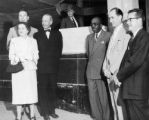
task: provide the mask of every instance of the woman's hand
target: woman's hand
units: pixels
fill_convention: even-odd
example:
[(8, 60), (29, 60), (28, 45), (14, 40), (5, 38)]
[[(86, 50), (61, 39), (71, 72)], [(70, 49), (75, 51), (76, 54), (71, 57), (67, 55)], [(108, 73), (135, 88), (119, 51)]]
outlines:
[(11, 60), (11, 64), (14, 65), (15, 65), (20, 61), (18, 57), (14, 56)]
[(12, 61), (11, 59), (11, 65), (15, 65), (19, 62), (17, 61), (12, 60), (14, 61)]

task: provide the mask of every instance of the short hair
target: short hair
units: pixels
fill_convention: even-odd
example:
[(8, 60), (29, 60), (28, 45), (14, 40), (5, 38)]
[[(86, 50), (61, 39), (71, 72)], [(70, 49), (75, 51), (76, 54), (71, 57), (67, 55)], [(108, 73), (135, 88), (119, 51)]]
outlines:
[(23, 8), (21, 9), (20, 9), (18, 13), (22, 12), (20, 11), (26, 12), (29, 17), (29, 13), (28, 10), (27, 10)]
[(120, 16), (118, 15), (121, 15), (123, 18), (123, 14), (122, 10), (116, 7), (115, 7), (111, 9), (110, 12), (114, 10), (115, 10), (116, 15)]
[(142, 9), (136, 8), (129, 10), (128, 13), (129, 15), (129, 13), (133, 13), (134, 12), (137, 18), (142, 18), (142, 21), (145, 21), (145, 17)]
[(74, 9), (70, 8), (69, 9), (68, 7), (67, 12), (71, 11), (75, 12)]
[(91, 21), (94, 19), (98, 19), (101, 25), (102, 23), (102, 19), (100, 17), (96, 16), (92, 18)]
[(44, 13), (42, 17), (45, 16), (49, 16), (51, 19), (52, 22), (53, 20), (52, 14), (51, 16), (49, 13), (45, 13), (45, 15)]
[(23, 22), (22, 22), (18, 22), (17, 27), (16, 25), (17, 31), (18, 33), (18, 26), (21, 24), (25, 25), (26, 29), (27, 27), (28, 33), (29, 34), (31, 30), (30, 24), (29, 26), (29, 23)]

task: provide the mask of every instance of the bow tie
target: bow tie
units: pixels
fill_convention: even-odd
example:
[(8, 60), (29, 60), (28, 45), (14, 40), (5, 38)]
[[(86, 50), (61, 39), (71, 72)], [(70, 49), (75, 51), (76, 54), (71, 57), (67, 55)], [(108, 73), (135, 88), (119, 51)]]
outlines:
[(50, 32), (52, 30), (49, 29), (47, 29), (43, 31), (47, 32)]

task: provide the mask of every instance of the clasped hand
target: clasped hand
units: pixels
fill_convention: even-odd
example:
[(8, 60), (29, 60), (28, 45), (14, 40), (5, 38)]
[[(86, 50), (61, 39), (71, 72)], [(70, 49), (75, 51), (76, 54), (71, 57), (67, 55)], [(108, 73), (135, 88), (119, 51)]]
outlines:
[(111, 91), (116, 91), (117, 89), (118, 88), (119, 88), (121, 84), (117, 78), (117, 76), (116, 76), (118, 71), (117, 70), (114, 74), (109, 77), (109, 86)]

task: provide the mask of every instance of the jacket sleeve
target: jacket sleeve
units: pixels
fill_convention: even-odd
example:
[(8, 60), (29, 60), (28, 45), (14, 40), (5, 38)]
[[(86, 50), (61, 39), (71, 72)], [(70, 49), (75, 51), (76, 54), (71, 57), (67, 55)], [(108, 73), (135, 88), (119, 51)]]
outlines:
[(111, 33), (107, 34), (108, 38), (106, 42), (106, 50), (105, 57), (103, 62), (102, 71), (106, 77), (108, 77), (106, 76), (111, 74), (109, 67), (109, 65), (107, 57), (107, 52), (110, 40), (111, 34), (109, 34)]
[(16, 48), (15, 44), (14, 39), (11, 39), (9, 50), (9, 59), (11, 63), (11, 64), (15, 64), (19, 62), (19, 57), (16, 56), (16, 52), (15, 48)]
[(136, 46), (132, 46), (134, 47), (133, 50), (133, 54), (125, 61), (124, 65), (120, 70), (117, 75), (118, 80), (121, 82), (127, 78), (131, 75), (135, 73), (141, 66), (144, 62), (148, 55), (149, 49), (149, 44), (148, 42), (149, 36), (143, 36), (142, 40), (138, 40), (141, 42), (138, 42)]
[(39, 58), (39, 54), (37, 42), (34, 38), (32, 41), (33, 48), (32, 46), (33, 52), (33, 59), (36, 64), (36, 66)]
[(85, 46), (86, 52), (87, 58), (89, 55), (89, 37), (87, 35), (86, 40)]
[(13, 38), (13, 33), (12, 28), (10, 28), (8, 33), (7, 38), (6, 48), (9, 49), (11, 39)]
[(65, 18), (64, 20), (63, 18), (61, 24), (60, 28), (66, 28)]
[(59, 40), (58, 44), (58, 48), (59, 52), (58, 50), (59, 54), (58, 52), (59, 58), (62, 54), (63, 46), (63, 40), (61, 32), (59, 30), (58, 34), (59, 32), (58, 38), (58, 42)]

